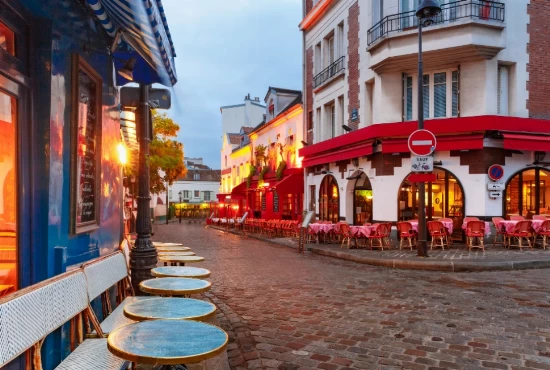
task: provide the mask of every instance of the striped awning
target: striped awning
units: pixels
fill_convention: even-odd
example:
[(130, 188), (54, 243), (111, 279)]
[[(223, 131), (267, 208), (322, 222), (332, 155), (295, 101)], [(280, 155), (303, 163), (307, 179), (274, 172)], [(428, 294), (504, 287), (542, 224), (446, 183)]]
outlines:
[[(124, 47), (119, 47), (120, 51), (115, 52), (115, 58), (120, 60), (115, 62), (115, 68), (120, 69), (124, 64), (120, 59), (127, 59), (131, 56), (138, 56), (136, 65), (134, 69), (134, 82), (149, 84), (157, 82), (167, 86), (173, 86), (177, 81), (174, 60), (176, 55), (161, 0), (86, 0), (108, 35), (114, 38), (117, 32), (121, 32), (123, 41), (134, 50), (124, 51)], [(117, 75), (117, 81), (120, 86), (130, 82)]]

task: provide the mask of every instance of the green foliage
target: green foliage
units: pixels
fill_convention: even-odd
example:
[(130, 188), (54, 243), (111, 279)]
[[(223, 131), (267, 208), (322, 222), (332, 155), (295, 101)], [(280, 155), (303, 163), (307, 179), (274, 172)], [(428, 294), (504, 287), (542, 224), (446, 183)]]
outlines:
[(278, 181), (282, 179), (284, 170), (286, 169), (286, 163), (284, 160), (280, 162), (276, 171), (276, 178)]
[(250, 188), (251, 182), (254, 175), (256, 171), (256, 167), (252, 164), (250, 164), (249, 170), (249, 174), (247, 178), (247, 188)]
[(258, 184), (258, 188), (260, 188), (264, 183), (264, 175), (268, 172), (269, 168), (266, 166), (264, 166), (260, 172), (259, 177)]
[[(159, 113), (153, 110), (153, 139), (150, 145), (150, 154), (148, 158), (148, 163), (150, 167), (150, 192), (157, 194), (166, 190), (166, 183), (172, 185), (175, 180), (186, 175), (187, 170), (184, 164), (184, 157), (183, 144), (173, 139), (176, 137), (179, 130), (179, 125), (166, 115), (166, 113)], [(162, 176), (161, 170), (165, 174)]]
[(256, 159), (256, 164), (259, 166), (267, 166), (267, 159), (268, 159), (266, 154), (267, 148), (265, 145), (257, 145), (254, 149), (254, 155)]

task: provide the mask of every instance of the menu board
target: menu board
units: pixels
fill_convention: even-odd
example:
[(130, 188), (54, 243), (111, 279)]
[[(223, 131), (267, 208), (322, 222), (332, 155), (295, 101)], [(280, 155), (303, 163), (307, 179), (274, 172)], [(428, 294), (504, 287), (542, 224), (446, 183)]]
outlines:
[(99, 180), (100, 176), (101, 110), (101, 79), (90, 66), (77, 57), (78, 68), (73, 74), (74, 81), (73, 92), (73, 106), (72, 139), (73, 143), (72, 160), (73, 165), (72, 172), (72, 194), (71, 201), (73, 218), (72, 223), (72, 233), (86, 232), (99, 226), (99, 218), (100, 184)]
[(261, 210), (264, 211), (266, 210), (266, 194), (263, 194), (262, 198), (261, 196)]
[(279, 213), (279, 196), (277, 192), (275, 190), (273, 193), (273, 212), (277, 213), (278, 211)]

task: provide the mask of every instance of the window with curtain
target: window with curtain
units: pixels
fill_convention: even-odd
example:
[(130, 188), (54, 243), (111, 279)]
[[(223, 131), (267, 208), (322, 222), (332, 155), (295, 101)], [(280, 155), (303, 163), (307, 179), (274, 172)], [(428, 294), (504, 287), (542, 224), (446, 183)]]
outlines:
[[(428, 73), (423, 76), (423, 85), (422, 89), (423, 95), (423, 110), (425, 119), (434, 118), (457, 117), (459, 113), (459, 72), (455, 70), (441, 71)], [(413, 82), (416, 76), (412, 75), (407, 75), (404, 79), (403, 98), (404, 110), (404, 120), (412, 120), (418, 108), (413, 103), (413, 98), (417, 92), (413, 86)]]

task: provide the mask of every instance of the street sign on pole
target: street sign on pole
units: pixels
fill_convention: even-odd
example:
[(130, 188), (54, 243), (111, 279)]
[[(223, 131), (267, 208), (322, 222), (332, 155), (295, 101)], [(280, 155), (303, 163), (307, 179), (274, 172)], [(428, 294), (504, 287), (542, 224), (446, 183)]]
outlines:
[(426, 156), (430, 155), (434, 152), (437, 143), (436, 138), (432, 132), (424, 129), (414, 131), (409, 137), (408, 140), (408, 146), (411, 153), (417, 156)]
[(414, 172), (432, 172), (433, 170), (433, 157), (431, 156), (415, 156), (411, 157), (411, 171)]

